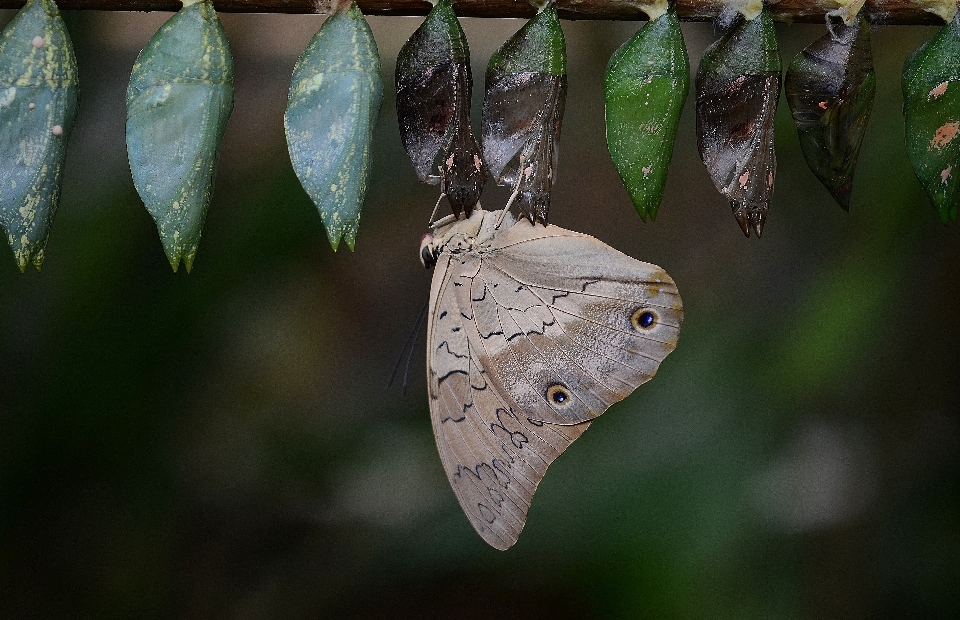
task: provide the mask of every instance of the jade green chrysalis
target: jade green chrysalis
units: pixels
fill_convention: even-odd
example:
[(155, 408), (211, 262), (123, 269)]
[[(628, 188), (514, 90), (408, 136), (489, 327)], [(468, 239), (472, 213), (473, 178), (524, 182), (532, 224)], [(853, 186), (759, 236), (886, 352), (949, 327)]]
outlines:
[(781, 66), (773, 24), (769, 11), (764, 7), (755, 19), (745, 20), (741, 15), (728, 33), (704, 51), (696, 78), (697, 99), (696, 103), (698, 148), (702, 159), (717, 189), (729, 199), (734, 215), (744, 234), (749, 238), (751, 229), (760, 238), (771, 199), (776, 171), (776, 159), (774, 149), (774, 122), (780, 90)]
[(667, 12), (650, 21), (616, 51), (609, 61), (605, 75), (606, 125), (608, 149), (636, 209), (645, 222), (647, 215), (654, 219), (662, 198), (680, 115), (689, 87), (689, 62), (676, 12), (672, 6)]
[(482, 142), (484, 157), (497, 184), (515, 186), (521, 211), (531, 222), (547, 223), (551, 187), (556, 178), (559, 136), (567, 86), (565, 44), (555, 5), (551, 3), (545, 7), (492, 55), (488, 66), (482, 116)]
[(227, 39), (210, 0), (185, 0), (183, 8), (164, 24), (150, 40), (135, 62), (126, 95), (127, 116), (126, 133), (128, 156), (134, 184), (148, 211), (155, 220), (166, 255), (175, 272), (182, 260), (189, 274), (194, 261), (207, 209), (211, 198), (221, 139), (233, 105), (233, 65)]
[(31, 263), (39, 271), (44, 259), (46, 244), (59, 200), (66, 144), (76, 117), (78, 106), (77, 64), (70, 39), (54, 0), (29, 0), (0, 33), (0, 221), (21, 273)]
[(323, 24), (296, 63), (292, 77), (284, 123), (289, 153), (293, 167), (302, 185), (318, 208), (332, 248), (337, 249), (342, 238), (353, 251), (358, 228), (361, 208), (367, 191), (371, 165), (371, 143), (382, 100), (383, 87), (378, 50), (370, 28), (356, 3), (343, 3)]
[[(429, 183), (439, 183), (455, 214), (465, 212), (468, 216), (477, 203), (489, 174), (470, 124), (472, 84), (469, 49), (465, 35), (454, 12), (451, 0), (439, 0), (423, 22), (401, 49), (397, 59), (396, 77), (397, 95), (396, 103), (401, 139), (421, 181)], [(435, 167), (440, 175), (432, 175)]]
[(909, 57), (904, 66), (902, 84), (903, 90), (907, 153), (917, 177), (936, 209), (942, 223), (956, 222), (960, 203), (960, 10), (953, 19), (930, 40)]
[(799, 134), (801, 150), (810, 168), (844, 210), (849, 210), (853, 176), (873, 102), (876, 84), (870, 41), (870, 26), (862, 12), (848, 25), (842, 24), (807, 47), (793, 59), (786, 74), (784, 91)]

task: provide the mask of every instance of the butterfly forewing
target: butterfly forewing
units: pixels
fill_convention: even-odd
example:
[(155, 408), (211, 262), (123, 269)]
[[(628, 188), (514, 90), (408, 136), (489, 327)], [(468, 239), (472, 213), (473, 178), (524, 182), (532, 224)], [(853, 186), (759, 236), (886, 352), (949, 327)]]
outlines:
[[(449, 244), (439, 260), (431, 294), (428, 360), (431, 412), (435, 434), (444, 467), (464, 511), (482, 538), (500, 550), (513, 545), (523, 526), (534, 491), (550, 463), (585, 430), (590, 421), (653, 376), (660, 362), (676, 345), (682, 314), (681, 302), (673, 281), (661, 268), (632, 259), (593, 238), (553, 226), (535, 226), (525, 220), (492, 234), (484, 243)], [(470, 218), (496, 217), (479, 210)]]

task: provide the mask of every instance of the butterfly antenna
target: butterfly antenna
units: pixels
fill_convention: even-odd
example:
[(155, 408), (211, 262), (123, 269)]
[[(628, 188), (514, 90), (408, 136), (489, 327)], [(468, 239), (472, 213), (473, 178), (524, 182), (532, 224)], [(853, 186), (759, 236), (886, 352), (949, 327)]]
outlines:
[(409, 370), (416, 344), (428, 311), (429, 300), (423, 306), (420, 312), (414, 328), (408, 336), (399, 355), (388, 383), (388, 387), (392, 386), (405, 353), (406, 353), (406, 361), (403, 378), (402, 389), (402, 394), (405, 395), (408, 386)]

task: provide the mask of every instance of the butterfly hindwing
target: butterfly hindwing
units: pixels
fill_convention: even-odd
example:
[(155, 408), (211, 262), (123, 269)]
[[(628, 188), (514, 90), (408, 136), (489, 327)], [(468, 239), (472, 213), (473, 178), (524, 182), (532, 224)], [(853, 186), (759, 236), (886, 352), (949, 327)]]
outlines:
[[(673, 281), (660, 267), (637, 261), (588, 236), (553, 226), (542, 227), (523, 220), (503, 230), (494, 230), (485, 241), (482, 224), (474, 226), (461, 239), (449, 234), (449, 248), (441, 254), (431, 293), (428, 359), (431, 411), (435, 435), (447, 475), (464, 510), (477, 531), (492, 546), (502, 549), (512, 546), (522, 528), (534, 492), (550, 463), (586, 429), (590, 421), (653, 376), (660, 362), (676, 345), (682, 314), (681, 302)], [(478, 210), (470, 220), (482, 221), (485, 213)]]

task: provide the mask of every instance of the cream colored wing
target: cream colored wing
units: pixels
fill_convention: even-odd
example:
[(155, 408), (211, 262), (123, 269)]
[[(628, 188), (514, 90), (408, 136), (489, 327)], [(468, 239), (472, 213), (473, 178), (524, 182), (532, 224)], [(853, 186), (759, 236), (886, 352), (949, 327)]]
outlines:
[(682, 316), (682, 303), (673, 280), (660, 267), (631, 258), (592, 237), (553, 226), (534, 226), (522, 220), (493, 240), (494, 251), (473, 263), (465, 273), (473, 273), (457, 291), (460, 306), (471, 308), (466, 313), (474, 317), (472, 343), (491, 382), (507, 393), (529, 419), (552, 424), (575, 424), (591, 420), (655, 375), (661, 361), (676, 347)]
[(472, 260), (462, 261), (442, 255), (432, 285), (428, 339), (428, 381), (432, 423), (443, 466), (461, 506), (475, 529), (488, 544), (503, 551), (514, 544), (523, 527), (532, 497), (549, 464), (586, 429), (590, 422), (574, 425), (554, 425), (528, 419), (524, 411), (498, 386), (491, 383), (471, 338), (468, 334), (475, 331), (472, 315), (462, 309), (455, 289), (469, 286)]

